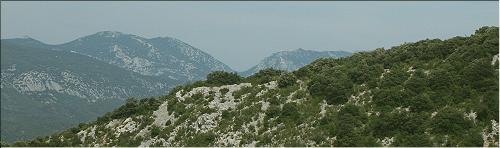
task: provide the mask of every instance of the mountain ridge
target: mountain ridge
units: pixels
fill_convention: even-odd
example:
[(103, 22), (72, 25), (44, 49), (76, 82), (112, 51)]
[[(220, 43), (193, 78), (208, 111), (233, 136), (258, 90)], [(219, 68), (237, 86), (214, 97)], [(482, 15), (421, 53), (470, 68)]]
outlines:
[[(149, 75), (173, 77), (177, 79), (184, 79), (179, 77), (187, 75), (186, 79), (190, 81), (194, 80), (201, 75), (206, 75), (209, 71), (216, 70), (234, 71), (231, 68), (211, 56), (207, 53), (177, 39), (169, 37), (159, 37), (148, 39), (135, 35), (109, 31), (103, 31), (94, 34), (82, 37), (67, 43), (61, 44), (59, 48), (63, 50), (68, 50), (94, 57), (101, 60), (145, 75)], [(83, 44), (87, 45), (90, 44), (95, 47), (90, 48), (94, 51), (89, 51), (88, 47), (82, 47)]]

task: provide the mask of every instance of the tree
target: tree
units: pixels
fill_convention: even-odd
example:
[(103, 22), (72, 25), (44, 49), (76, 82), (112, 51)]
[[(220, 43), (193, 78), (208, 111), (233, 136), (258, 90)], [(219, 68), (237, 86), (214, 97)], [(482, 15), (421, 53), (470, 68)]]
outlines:
[(193, 147), (208, 147), (212, 145), (217, 137), (217, 136), (215, 133), (211, 132), (206, 132), (208, 133), (203, 133), (195, 134), (192, 138), (188, 138), (186, 141), (186, 146)]
[(256, 73), (251, 76), (247, 77), (246, 80), (248, 82), (259, 84), (262, 84), (267, 83), (271, 81), (275, 80), (283, 73), (285, 73), (286, 72), (282, 70), (278, 70), (271, 68), (265, 68), (267, 69), (263, 69)]
[(464, 133), (468, 129), (472, 127), (472, 123), (470, 120), (466, 120), (462, 112), (456, 109), (448, 107), (438, 111), (437, 115), (433, 118), (432, 123), (432, 132), (434, 133), (446, 135), (460, 135)]
[(387, 88), (391, 87), (400, 86), (406, 81), (409, 74), (407, 73), (401, 65), (399, 65), (392, 68), (391, 67), (390, 71), (385, 73), (384, 76), (381, 81), (380, 87), (383, 88)]
[(410, 110), (416, 112), (428, 111), (434, 108), (434, 106), (431, 99), (429, 95), (425, 93), (419, 93), (421, 94), (417, 94), (417, 96), (412, 97), (408, 99), (406, 106), (410, 107)]
[(207, 81), (205, 81), (209, 84), (216, 85), (228, 85), (240, 83), (242, 81), (242, 77), (237, 74), (238, 73), (232, 72), (219, 71), (215, 71), (207, 75)]
[(413, 95), (415, 95), (423, 92), (427, 90), (428, 88), (428, 82), (426, 76), (426, 74), (421, 69), (417, 69), (413, 74), (405, 83), (405, 90), (407, 90)]
[[(289, 125), (294, 126), (297, 124), (298, 124), (302, 123), (301, 118), (301, 114), (299, 111), (298, 107), (296, 103), (287, 103), (283, 105), (283, 110), (282, 108), (281, 114), (279, 118), (282, 122), (285, 122), (285, 125)], [(288, 124), (290, 123), (297, 123), (295, 124)]]
[(278, 80), (278, 87), (282, 88), (290, 86), (296, 83), (297, 79), (293, 74), (294, 73), (285, 73), (281, 75)]
[(159, 135), (161, 131), (161, 130), (158, 126), (154, 126), (154, 124), (151, 128), (151, 137), (155, 137)]
[(312, 79), (308, 86), (310, 94), (313, 96), (326, 100), (328, 104), (341, 104), (347, 102), (348, 98), (352, 91), (352, 88), (353, 84), (347, 78), (340, 76), (336, 77), (332, 76), (330, 77), (323, 75), (319, 74), (321, 75), (315, 75)]
[(468, 82), (472, 87), (473, 88), (483, 92), (488, 90), (492, 90), (495, 86), (498, 86), (497, 81), (494, 80), (495, 76), (498, 76), (498, 72), (495, 72), (495, 68), (491, 65), (491, 61), (489, 61), (489, 59), (484, 58), (482, 59), (478, 59), (474, 61), (470, 64), (464, 69), (464, 77), (465, 75)]
[(337, 137), (337, 139), (335, 142), (335, 146), (344, 147), (359, 146), (358, 143), (361, 139), (360, 136), (361, 136), (356, 130), (355, 132), (355, 128), (361, 124), (354, 116), (350, 114), (346, 114), (346, 115), (339, 116), (337, 119), (336, 125), (336, 129), (335, 133)]
[(276, 117), (280, 115), (281, 111), (280, 107), (275, 105), (272, 105), (267, 109), (266, 113), (267, 117), (272, 118)]
[(395, 140), (393, 144), (393, 146), (400, 147), (429, 147), (433, 146), (431, 141), (428, 136), (422, 133), (418, 133), (420, 134), (398, 134), (395, 136)]
[(139, 101), (135, 98), (128, 98), (126, 101), (125, 105), (122, 106), (115, 111), (111, 116), (112, 119), (116, 119), (124, 117), (128, 117), (133, 114), (137, 113), (138, 108), (139, 104)]
[[(371, 141), (372, 140), (364, 139), (361, 133), (360, 128), (364, 123), (367, 119), (366, 114), (362, 113), (359, 107), (351, 104), (346, 104), (338, 113), (336, 118), (335, 127), (336, 127), (335, 132), (336, 137), (337, 135), (337, 139), (335, 142), (335, 146), (345, 147), (348, 146), (361, 146), (363, 143)], [(364, 141), (361, 144), (360, 141)]]
[(408, 100), (405, 100), (404, 93), (400, 90), (402, 90), (402, 87), (392, 87), (388, 88), (382, 89), (377, 89), (373, 91), (373, 102), (379, 107), (389, 106), (392, 107), (397, 107), (403, 105)]
[(366, 60), (362, 60), (357, 66), (352, 67), (349, 71), (350, 78), (352, 79), (355, 84), (360, 84), (368, 82), (370, 79), (370, 74), (371, 76), (372, 72), (371, 73), (369, 67), (367, 64)]
[(337, 115), (337, 120), (335, 123), (335, 135), (337, 136), (337, 140), (335, 142), (335, 146), (339, 146), (343, 147), (348, 146), (361, 146), (360, 140), (361, 141), (363, 141), (364, 137), (363, 139), (361, 132), (359, 129), (366, 120), (367, 119), (366, 115), (361, 112), (359, 107), (355, 106), (351, 104), (346, 104), (339, 112)]

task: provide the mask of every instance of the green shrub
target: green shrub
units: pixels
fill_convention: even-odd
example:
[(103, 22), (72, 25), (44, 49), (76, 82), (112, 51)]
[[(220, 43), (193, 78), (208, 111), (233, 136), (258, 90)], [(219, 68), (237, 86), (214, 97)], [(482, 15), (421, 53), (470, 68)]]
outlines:
[(159, 135), (161, 131), (161, 130), (158, 126), (154, 126), (154, 124), (151, 128), (151, 137), (155, 137)]
[(186, 146), (193, 147), (208, 147), (212, 145), (213, 145), (214, 142), (217, 136), (217, 135), (212, 132), (208, 132), (206, 133), (202, 133), (194, 135), (193, 137), (188, 139), (186, 142)]
[(224, 95), (225, 94), (230, 90), (227, 88), (222, 88), (221, 90), (220, 88), (220, 93)]
[(207, 75), (207, 78), (206, 83), (214, 85), (228, 85), (240, 83), (242, 81), (242, 77), (237, 74), (238, 73), (232, 72), (219, 71), (215, 71)]
[(463, 113), (456, 109), (452, 108), (446, 108), (439, 111), (432, 121), (432, 133), (443, 134), (460, 135), (473, 126), (472, 121), (465, 119)]
[(267, 68), (262, 70), (246, 78), (245, 81), (254, 84), (262, 84), (267, 83), (272, 81), (277, 80), (280, 75), (286, 71), (281, 70), (277, 70), (272, 68)]
[[(279, 119), (287, 125), (294, 126), (299, 124), (302, 123), (301, 114), (296, 103), (287, 103), (283, 105), (283, 110), (282, 108), (281, 114)], [(294, 123), (296, 124), (293, 124)]]
[(337, 77), (321, 75), (317, 75), (312, 78), (312, 79), (308, 86), (311, 95), (315, 97), (318, 97), (327, 101), (328, 104), (342, 104), (348, 101), (348, 97), (351, 93), (351, 89), (353, 84), (349, 81), (345, 79), (342, 79)]
[(281, 110), (279, 106), (272, 105), (270, 106), (269, 107), (266, 112), (267, 117), (272, 118), (279, 116), (281, 112)]
[(425, 146), (427, 147), (431, 147), (433, 146), (428, 136), (422, 133), (420, 134), (415, 134), (411, 135), (403, 134), (398, 134), (395, 138), (395, 142), (394, 140), (393, 146), (400, 147), (398, 146), (411, 147), (421, 147)]
[(297, 79), (294, 75), (293, 73), (284, 73), (286, 74), (282, 74), (279, 78), (277, 82), (278, 82), (278, 87), (282, 88), (290, 86), (295, 84), (297, 80)]

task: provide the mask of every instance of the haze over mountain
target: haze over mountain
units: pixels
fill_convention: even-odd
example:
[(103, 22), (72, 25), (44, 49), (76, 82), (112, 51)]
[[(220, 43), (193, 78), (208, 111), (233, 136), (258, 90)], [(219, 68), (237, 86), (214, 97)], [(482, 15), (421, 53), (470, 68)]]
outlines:
[(20, 37), (27, 35), (47, 43), (64, 43), (79, 37), (89, 35), (101, 30), (114, 30), (149, 38), (168, 35), (184, 41), (209, 53), (235, 70), (242, 71), (248, 70), (262, 59), (279, 50), (300, 48), (319, 50), (337, 50), (356, 51), (378, 47), (388, 48), (404, 43), (426, 38), (442, 38), (473, 33), (473, 28), (490, 25), (497, 26), (499, 22), (498, 11), (498, 1), (490, 1), (478, 2), (471, 1), (439, 2), (428, 1), (416, 2), (394, 2), (390, 1), (372, 2), (337, 2), (333, 1), (289, 2), (246, 1), (238, 2), (199, 2), (195, 3), (178, 1), (150, 2), (80, 2), (64, 1), (47, 3), (34, 1), (30, 2), (2, 1), (1, 12), (2, 39), (7, 38)]
[(195, 80), (204, 79), (209, 72), (219, 70), (232, 71), (229, 67), (204, 52), (181, 41), (167, 37), (163, 37), (148, 39), (133, 35), (116, 32), (105, 31), (77, 39), (71, 42), (59, 45), (48, 45), (31, 38), (7, 39), (2, 39), (1, 56), (1, 134), (2, 140), (10, 141), (30, 138), (37, 136), (45, 135), (81, 122), (90, 120), (111, 110), (121, 104), (129, 97), (142, 97), (163, 95), (176, 85)]
[(429, 147), (499, 146), (498, 107), (499, 81), (499, 32), (498, 27), (481, 27), (468, 37), (454, 37), (446, 40), (436, 39), (428, 39), (393, 47), (389, 49), (380, 48), (367, 52), (359, 52), (345, 58), (325, 58), (319, 59), (293, 72), (287, 72), (268, 69), (260, 71), (249, 77), (243, 78), (233, 73), (215, 72), (208, 75), (207, 80), (177, 87), (166, 95), (142, 100), (129, 99), (126, 104), (98, 118), (94, 121), (80, 124), (59, 133), (29, 141), (15, 143), (11, 146), (203, 146), (207, 147), (216, 146), (281, 146), (307, 147), (314, 146), (341, 146), (345, 147), (360, 146), (379, 146), (390, 147), (394, 146)]
[(248, 76), (266, 68), (271, 68), (281, 70), (289, 71), (293, 71), (298, 69), (310, 63), (315, 60), (320, 58), (331, 57), (337, 58), (339, 57), (343, 57), (351, 55), (351, 53), (346, 51), (319, 51), (307, 50), (300, 48), (295, 50), (289, 51), (283, 51), (274, 53), (270, 56), (262, 60), (256, 65), (249, 69), (240, 73), (244, 76)]

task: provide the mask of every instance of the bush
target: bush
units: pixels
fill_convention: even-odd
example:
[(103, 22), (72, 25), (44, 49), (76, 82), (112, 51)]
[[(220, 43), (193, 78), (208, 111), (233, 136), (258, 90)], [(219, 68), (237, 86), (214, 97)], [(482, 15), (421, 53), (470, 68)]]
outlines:
[(409, 103), (406, 105), (409, 106), (411, 111), (417, 112), (428, 111), (434, 108), (434, 106), (431, 99), (429, 95), (425, 93), (417, 94), (417, 96), (413, 97), (412, 97), (405, 102)]
[(433, 146), (429, 138), (424, 134), (414, 134), (410, 135), (402, 134), (398, 134), (395, 138), (395, 140), (393, 144), (393, 146), (408, 146), (412, 147), (427, 146)]
[(223, 95), (227, 93), (228, 91), (229, 93), (229, 89), (227, 88), (223, 88), (219, 90), (222, 95), (223, 93)]
[(186, 141), (186, 146), (193, 147), (208, 147), (213, 144), (217, 136), (215, 133), (211, 132), (206, 132), (208, 133), (202, 133), (194, 135), (194, 136)]
[(390, 87), (392, 88), (381, 89), (375, 90), (373, 93), (373, 102), (379, 107), (389, 106), (392, 107), (397, 107), (402, 105), (408, 101), (404, 96), (404, 93), (400, 90), (402, 90), (402, 87)]
[(290, 86), (296, 83), (297, 79), (293, 73), (287, 73), (283, 74), (279, 77), (278, 82), (278, 87), (282, 88)]
[(439, 111), (432, 121), (433, 129), (432, 127), (432, 132), (435, 133), (439, 134), (456, 135), (460, 135), (473, 126), (471, 121), (464, 118), (464, 117), (463, 113), (456, 109), (450, 108), (446, 108)]
[(281, 116), (279, 118), (283, 123), (284, 121), (286, 126), (287, 125), (296, 126), (289, 123), (295, 123), (297, 124), (302, 123), (301, 117), (301, 113), (299, 111), (298, 107), (296, 103), (287, 103), (283, 105), (283, 108), (281, 112)]
[(267, 117), (271, 118), (279, 116), (281, 112), (281, 110), (279, 106), (272, 105), (267, 109), (266, 113)]
[(349, 81), (345, 79), (334, 77), (330, 77), (322, 75), (317, 75), (312, 78), (312, 79), (308, 86), (309, 86), (310, 94), (313, 96), (318, 97), (327, 101), (328, 104), (341, 104), (347, 102), (349, 96), (352, 90), (351, 89), (353, 85), (352, 82)]
[(266, 69), (261, 70), (258, 72), (247, 78), (246, 79), (247, 82), (258, 84), (262, 84), (267, 83), (271, 81), (276, 80), (281, 74), (285, 72), (286, 71), (280, 70), (278, 70), (270, 68), (266, 68)]
[(155, 137), (159, 135), (161, 131), (161, 129), (160, 128), (156, 126), (152, 126), (151, 129), (151, 137)]
[(242, 81), (242, 77), (237, 74), (238, 73), (232, 72), (219, 71), (215, 71), (207, 75), (207, 81), (205, 81), (209, 84), (216, 85), (228, 85), (240, 83)]
[(137, 108), (139, 104), (138, 100), (134, 98), (128, 98), (126, 101), (125, 105), (124, 105), (120, 107), (112, 113), (111, 117), (112, 119), (116, 119), (126, 117), (128, 117), (136, 113), (137, 112)]

